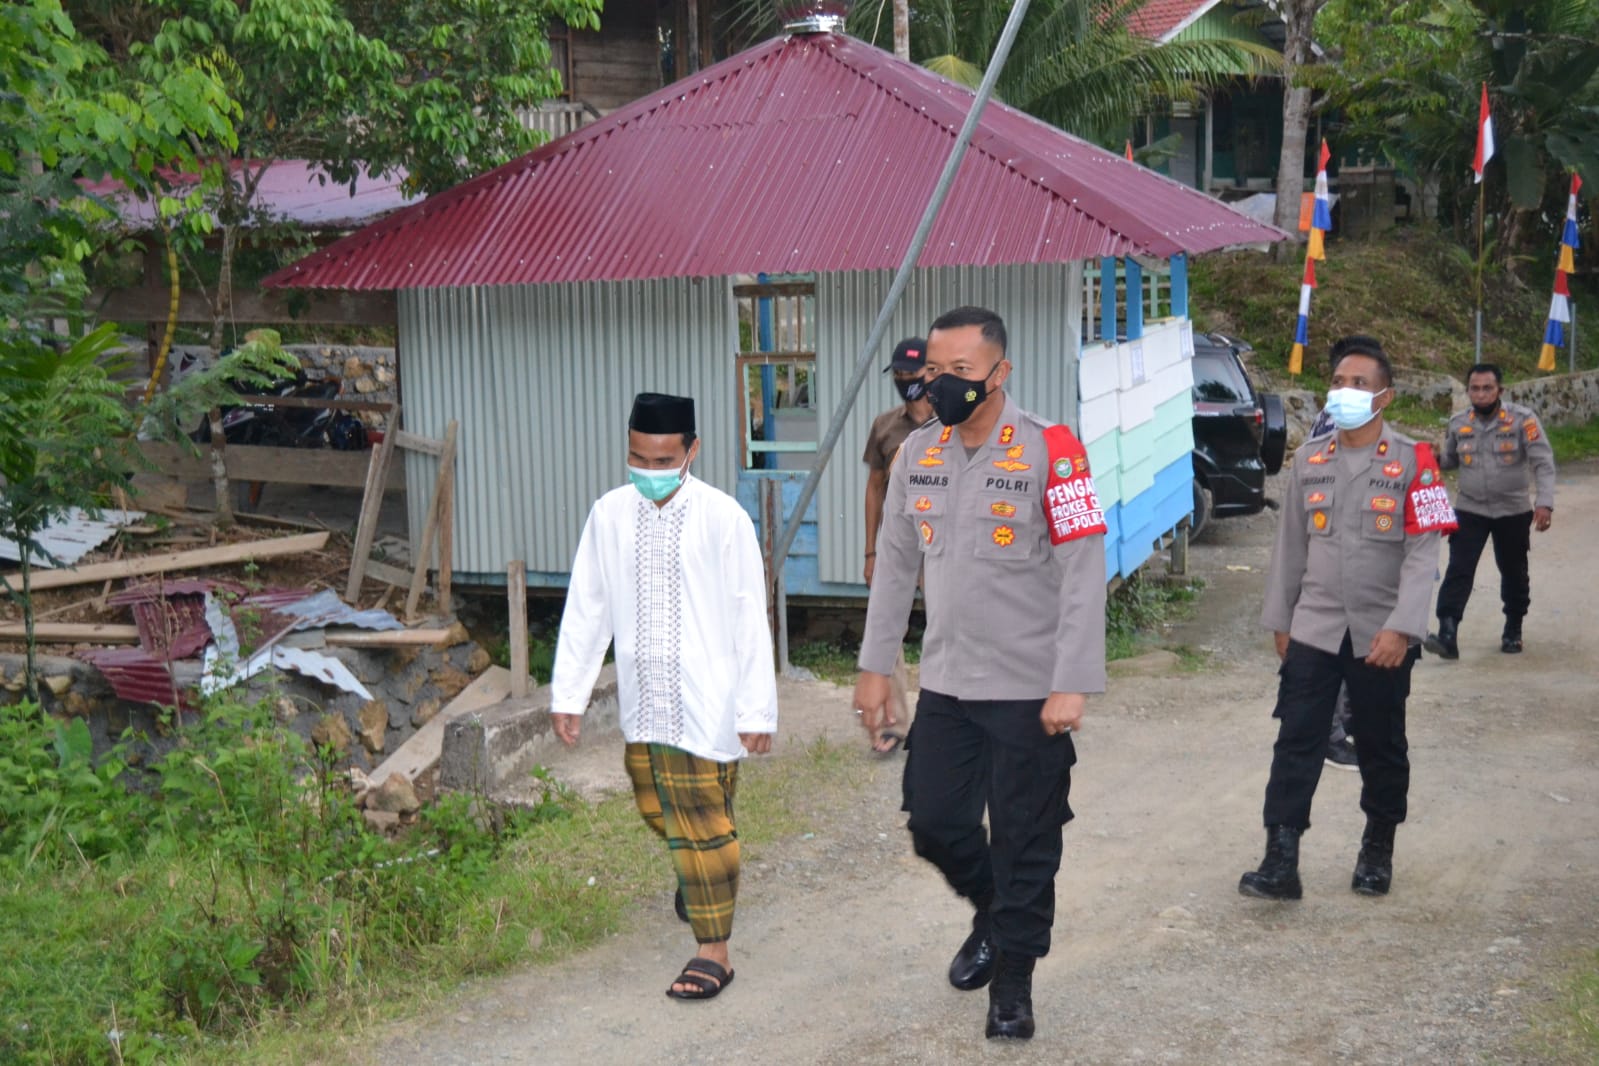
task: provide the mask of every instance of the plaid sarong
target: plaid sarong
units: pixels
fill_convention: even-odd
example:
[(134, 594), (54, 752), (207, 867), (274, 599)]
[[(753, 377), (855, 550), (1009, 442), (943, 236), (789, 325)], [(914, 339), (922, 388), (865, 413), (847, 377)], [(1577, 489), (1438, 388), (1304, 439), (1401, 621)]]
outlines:
[(626, 768), (633, 784), (637, 807), (650, 829), (667, 841), (696, 941), (703, 943), (726, 941), (731, 936), (741, 854), (733, 814), (738, 764), (712, 761), (666, 745), (628, 743), (625, 755)]

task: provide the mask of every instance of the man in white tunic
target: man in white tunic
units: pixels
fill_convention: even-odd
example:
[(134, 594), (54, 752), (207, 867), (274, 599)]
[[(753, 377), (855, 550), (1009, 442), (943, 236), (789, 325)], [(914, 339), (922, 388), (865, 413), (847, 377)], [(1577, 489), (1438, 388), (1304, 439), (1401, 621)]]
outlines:
[(739, 872), (739, 847), (733, 809), (738, 761), (747, 754), (769, 752), (777, 721), (776, 685), (762, 561), (752, 521), (735, 500), (687, 473), (699, 451), (692, 399), (643, 392), (636, 397), (629, 422), (627, 463), (630, 484), (605, 493), (590, 510), (573, 565), (552, 676), (552, 727), (565, 745), (574, 746), (607, 646), (614, 645), (626, 763), (640, 812), (651, 829), (667, 841), (678, 878), (677, 914), (691, 925), (699, 948), (666, 994), (679, 999), (712, 999), (734, 978), (728, 950)]

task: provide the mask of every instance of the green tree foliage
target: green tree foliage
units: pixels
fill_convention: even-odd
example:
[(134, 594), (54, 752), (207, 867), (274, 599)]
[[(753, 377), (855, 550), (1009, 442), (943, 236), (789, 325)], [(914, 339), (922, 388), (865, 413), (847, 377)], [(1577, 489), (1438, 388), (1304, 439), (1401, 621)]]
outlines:
[(1346, 142), (1385, 158), (1419, 181), (1438, 184), (1440, 214), (1453, 222), (1461, 242), (1475, 245), (1472, 223), (1477, 197), (1471, 167), (1476, 141), (1480, 85), (1488, 85), (1499, 152), (1487, 170), (1486, 215), (1499, 224), (1496, 255), (1512, 268), (1522, 255), (1546, 260), (1554, 224), (1563, 217), (1570, 172), (1582, 174), (1588, 198), (1599, 194), (1599, 7), (1590, 0), (1417, 0), (1395, 4), (1376, 0), (1332, 0), (1318, 25), (1318, 34), (1334, 51), (1339, 63), (1324, 72), (1330, 102), (1347, 117)]
[(404, 168), (414, 191), (435, 192), (535, 147), (540, 134), (524, 128), (516, 115), (559, 92), (560, 76), (551, 68), (546, 29), (552, 17), (580, 29), (598, 28), (599, 0), (442, 0), (424, 3), (407, 0), (257, 0), (252, 3), (216, 0), (69, 0), (68, 9), (83, 31), (103, 40), (120, 68), (148, 79), (186, 56), (205, 55), (222, 75), (229, 94), (240, 106), (236, 143), (201, 141), (196, 149), (212, 162), (231, 164), (219, 208), (224, 225), (242, 221), (254, 198), (262, 167), (273, 160), (300, 159), (316, 162), (336, 183)]
[[(996, 90), (998, 100), (1084, 138), (1119, 149), (1134, 119), (1178, 100), (1192, 101), (1202, 92), (1240, 76), (1258, 75), (1277, 69), (1278, 57), (1272, 50), (1246, 40), (1206, 40), (1159, 45), (1131, 32), (1127, 23), (1149, 0), (1032, 0)], [(975, 89), (998, 41), (1011, 6), (986, 0), (924, 0), (911, 6), (910, 19), (911, 59), (949, 79)], [(754, 37), (777, 30), (773, 0), (738, 0), (734, 25), (737, 34)], [(870, 41), (880, 31), (877, 4), (858, 4), (849, 15), (848, 32)]]
[[(236, 111), (205, 60), (191, 57), (171, 65), (152, 79), (128, 77), (113, 68), (101, 46), (80, 36), (56, 0), (31, 0), (0, 6), (0, 329), (0, 475), (9, 478), (36, 449), (26, 439), (23, 405), (35, 403), (54, 378), (54, 336), (49, 325), (55, 316), (76, 311), (84, 289), (82, 265), (100, 241), (95, 229), (109, 214), (83, 194), (74, 179), (112, 177), (158, 197), (159, 167), (193, 165), (195, 137), (226, 146), (234, 143), (230, 116)], [(162, 197), (162, 212), (177, 215), (184, 204)], [(60, 372), (75, 375), (74, 363)]]
[[(0, 320), (24, 325), (71, 306), (82, 290), (81, 262), (96, 249), (95, 225), (108, 217), (106, 209), (82, 195), (74, 179), (113, 177), (132, 188), (158, 197), (161, 167), (193, 167), (195, 138), (231, 147), (235, 142), (230, 118), (237, 112), (205, 56), (186, 55), (143, 78), (115, 68), (99, 44), (81, 37), (57, 0), (25, 0), (0, 6)], [(186, 205), (171, 198), (160, 198), (163, 214), (178, 215)], [(187, 206), (199, 203), (196, 189)]]
[(209, 370), (189, 376), (142, 412), (125, 403), (123, 385), (113, 377), (122, 365), (111, 353), (119, 344), (113, 324), (106, 323), (59, 349), (20, 329), (0, 335), (0, 405), (6, 428), (0, 439), (0, 535), (19, 543), (21, 559), (20, 577), (16, 586), (0, 577), (0, 586), (22, 606), (27, 637), (27, 685), (30, 698), (37, 700), (31, 576), (35, 557), (54, 562), (39, 544), (39, 533), (77, 508), (91, 513), (106, 503), (110, 489), (132, 473), (136, 462), (131, 446), (137, 421), (142, 418), (149, 429), (182, 439), (176, 428), (192, 424), (200, 412), (233, 395), (238, 384), (265, 384), (290, 365), (270, 330), (233, 352)]
[[(225, 347), (237, 255), (243, 241), (283, 242), (286, 232), (257, 201), (260, 184), (273, 161), (309, 160), (337, 184), (404, 169), (412, 191), (435, 192), (535, 147), (540, 135), (521, 126), (518, 110), (533, 107), (559, 90), (559, 78), (551, 68), (546, 26), (556, 16), (575, 28), (597, 28), (600, 0), (251, 0), (68, 0), (67, 8), (82, 32), (104, 43), (115, 64), (132, 79), (151, 79), (190, 56), (205, 57), (239, 107), (235, 140), (191, 139), (203, 186), (209, 190), (197, 212), (220, 228), (220, 248), (191, 239), (174, 242), (211, 309), (210, 343), (214, 357)], [(224, 523), (231, 519), (218, 412), (213, 409), (213, 477)], [(216, 270), (199, 259), (215, 257)], [(215, 276), (209, 288), (198, 280)]]

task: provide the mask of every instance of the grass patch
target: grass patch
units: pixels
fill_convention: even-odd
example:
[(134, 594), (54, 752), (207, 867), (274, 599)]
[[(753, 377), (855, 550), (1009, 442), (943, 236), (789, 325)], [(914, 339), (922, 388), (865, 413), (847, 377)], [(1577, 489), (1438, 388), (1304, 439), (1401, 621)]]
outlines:
[(1551, 980), (1553, 995), (1538, 998), (1529, 1008), (1530, 1026), (1521, 1044), (1528, 1061), (1559, 1063), (1599, 1063), (1599, 950), (1585, 948), (1573, 951), (1574, 963)]
[(1140, 572), (1120, 584), (1108, 597), (1106, 635), (1107, 661), (1134, 657), (1156, 644), (1164, 627), (1189, 615), (1203, 583), (1196, 579), (1186, 585), (1148, 579)]
[(1414, 395), (1395, 395), (1383, 412), (1386, 421), (1401, 428), (1405, 432), (1422, 440), (1441, 441), (1451, 415), (1446, 399), (1443, 404), (1429, 403)]
[(819, 679), (843, 686), (853, 686), (858, 674), (856, 659), (858, 648), (853, 650), (838, 643), (819, 641), (806, 641), (790, 645), (789, 660), (792, 665), (806, 669)]
[[(223, 1064), (341, 1061), (359, 1054), (364, 1030), (446, 996), (465, 979), (567, 955), (665, 910), (672, 869), (666, 851), (642, 824), (628, 794), (589, 805), (551, 783), (534, 811), (492, 811), (468, 796), (445, 797), (426, 810), (409, 836), (395, 842), (366, 831), (348, 796), (305, 748), (269, 729), (269, 709), (220, 708), (155, 769), (149, 795), (130, 795), (87, 765), (73, 729), (40, 717), (31, 707), (0, 712), (0, 986), (0, 1060), (8, 1064), (193, 1062)], [(740, 771), (740, 832), (749, 854), (815, 826), (865, 767), (832, 744), (789, 744), (782, 759), (753, 761)], [(52, 815), (17, 817), (22, 793), (35, 794)]]
[[(528, 666), (533, 686), (548, 684), (552, 678), (556, 646), (555, 635), (530, 633), (528, 637)], [(502, 634), (491, 641), (488, 649), (493, 665), (509, 668), (511, 664), (511, 648), (508, 634)], [(612, 653), (607, 650), (606, 662), (612, 661)]]
[(1545, 431), (1554, 451), (1557, 464), (1589, 459), (1599, 455), (1599, 418), (1581, 425), (1571, 426), (1545, 426)]
[(1177, 655), (1180, 661), (1180, 667), (1184, 673), (1202, 673), (1210, 668), (1212, 657), (1211, 653), (1194, 648), (1187, 645), (1177, 645), (1170, 649)]
[[(1455, 243), (1443, 235), (1417, 227), (1397, 230), (1373, 241), (1335, 240), (1329, 244), (1327, 261), (1319, 265), (1303, 388), (1325, 386), (1325, 354), (1332, 340), (1355, 332), (1377, 336), (1397, 365), (1459, 376), (1474, 363), (1474, 274)], [(1198, 327), (1244, 338), (1257, 349), (1250, 366), (1285, 373), (1292, 342), (1303, 267), (1301, 255), (1281, 264), (1252, 251), (1198, 257), (1191, 266), (1191, 311)], [(1500, 274), (1485, 278), (1484, 359), (1501, 365), (1511, 381), (1534, 376), (1537, 350), (1527, 339), (1541, 337), (1548, 305), (1547, 284), (1516, 285)]]
[(1591, 1061), (1599, 1061), (1599, 952), (1594, 952), (1589, 957), (1586, 969), (1575, 976), (1569, 984), (1565, 1001), (1570, 1023), (1572, 1040), (1586, 1053), (1584, 1057)]

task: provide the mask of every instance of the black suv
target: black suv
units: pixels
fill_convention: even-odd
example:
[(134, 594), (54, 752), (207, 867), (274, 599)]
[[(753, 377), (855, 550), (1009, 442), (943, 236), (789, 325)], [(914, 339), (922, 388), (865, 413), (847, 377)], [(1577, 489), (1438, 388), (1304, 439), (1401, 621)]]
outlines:
[(1265, 498), (1265, 478), (1280, 471), (1286, 448), (1286, 418), (1281, 396), (1256, 392), (1245, 370), (1239, 354), (1253, 350), (1249, 344), (1217, 333), (1194, 333), (1193, 377), (1194, 495), (1193, 535), (1199, 535), (1211, 519), (1253, 514), (1272, 504)]

